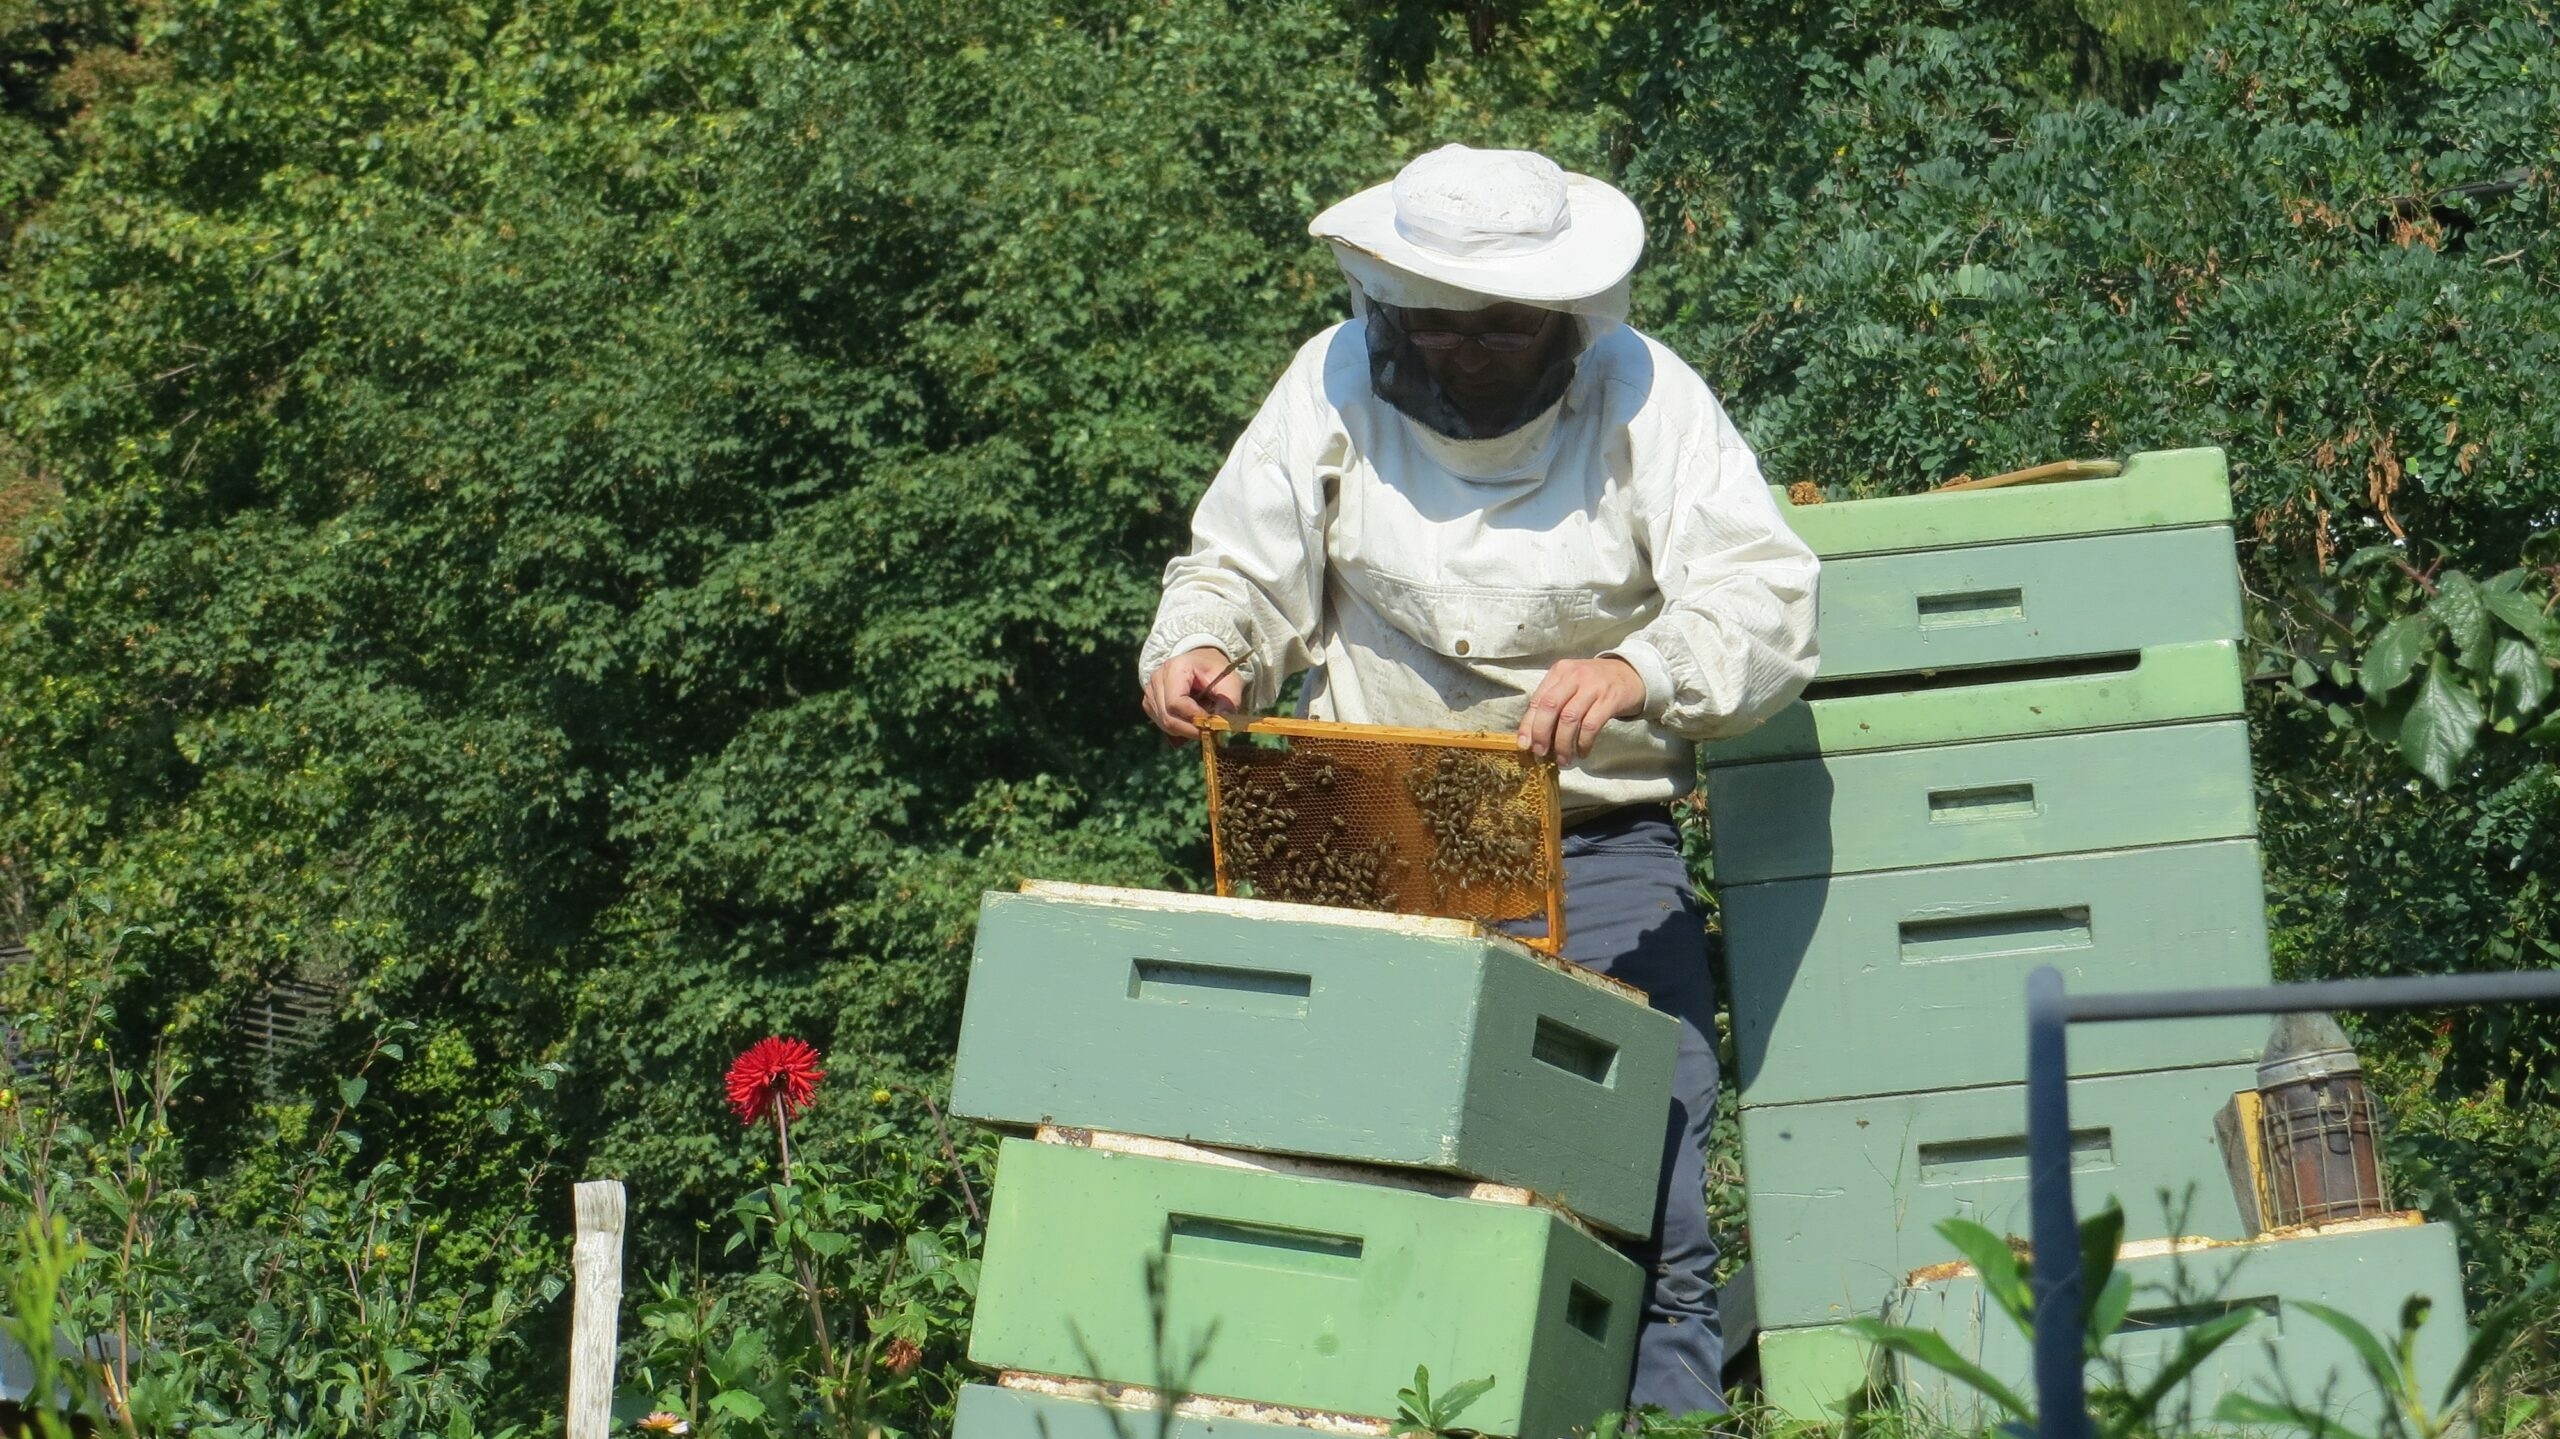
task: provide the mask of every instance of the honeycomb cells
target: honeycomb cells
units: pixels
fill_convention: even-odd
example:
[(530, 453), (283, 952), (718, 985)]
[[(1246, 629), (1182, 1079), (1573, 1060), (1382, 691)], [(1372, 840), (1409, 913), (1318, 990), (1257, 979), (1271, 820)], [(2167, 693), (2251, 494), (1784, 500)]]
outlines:
[(1510, 747), (1490, 748), (1399, 730), (1390, 739), (1364, 736), (1364, 727), (1290, 720), (1285, 731), (1217, 734), (1208, 746), (1221, 894), (1359, 910), (1435, 915), (1483, 921), (1545, 921), (1555, 913), (1556, 796), (1554, 767)]

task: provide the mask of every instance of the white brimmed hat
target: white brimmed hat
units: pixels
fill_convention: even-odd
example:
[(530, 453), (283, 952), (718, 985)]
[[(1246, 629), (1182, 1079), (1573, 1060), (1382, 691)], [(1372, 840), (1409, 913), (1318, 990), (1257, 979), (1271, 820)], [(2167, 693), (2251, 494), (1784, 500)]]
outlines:
[(1310, 225), (1310, 234), (1334, 243), (1351, 269), (1355, 255), (1455, 290), (1527, 303), (1561, 305), (1601, 295), (1623, 282), (1640, 256), (1645, 239), (1642, 217), (1629, 197), (1604, 181), (1566, 171), (1534, 151), (1479, 150), (1453, 143), (1410, 161), (1392, 182), (1365, 189), (1322, 212)]

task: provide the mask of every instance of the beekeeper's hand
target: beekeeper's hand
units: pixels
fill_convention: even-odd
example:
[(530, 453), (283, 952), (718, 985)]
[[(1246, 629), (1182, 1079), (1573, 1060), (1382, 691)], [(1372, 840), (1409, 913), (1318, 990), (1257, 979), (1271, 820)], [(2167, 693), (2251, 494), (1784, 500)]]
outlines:
[(1531, 698), (1517, 735), (1519, 746), (1541, 756), (1552, 754), (1562, 764), (1587, 755), (1607, 721), (1640, 716), (1645, 698), (1645, 683), (1637, 671), (1623, 659), (1603, 658), (1561, 661), (1551, 668)]
[(1199, 735), (1198, 721), (1206, 714), (1232, 715), (1243, 708), (1244, 678), (1230, 668), (1229, 657), (1217, 648), (1203, 646), (1175, 655), (1157, 668), (1142, 690), (1142, 705), (1149, 719), (1170, 738), (1189, 741)]

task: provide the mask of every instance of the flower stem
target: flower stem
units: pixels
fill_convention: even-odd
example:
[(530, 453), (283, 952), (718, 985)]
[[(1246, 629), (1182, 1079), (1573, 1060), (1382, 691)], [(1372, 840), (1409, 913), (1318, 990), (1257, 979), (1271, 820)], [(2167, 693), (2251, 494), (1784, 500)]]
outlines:
[(984, 1219), (971, 1186), (964, 1166), (956, 1153), (941, 1111), (928, 1093), (912, 1086), (903, 1086), (915, 1093), (934, 1121), (941, 1152), (958, 1183), (966, 1207), (971, 1219), (983, 1229)]
[[(841, 1425), (832, 1386), (837, 1377), (829, 1327), (822, 1305), (812, 1260), (795, 1223), (791, 1228), (789, 1243), (797, 1274), (809, 1312), (815, 1342), (824, 1379), (819, 1388), (819, 1397), (831, 1419)], [(780, 1147), (781, 1183), (786, 1189), (792, 1187), (787, 1108), (782, 1094), (777, 1091), (772, 1098), (774, 1119)], [(777, 1194), (776, 1215), (779, 1220), (782, 1212)]]
[(792, 1184), (788, 1110), (782, 1094), (778, 1089), (772, 1097), (772, 1106), (779, 1143), (781, 1184), (788, 1186)]

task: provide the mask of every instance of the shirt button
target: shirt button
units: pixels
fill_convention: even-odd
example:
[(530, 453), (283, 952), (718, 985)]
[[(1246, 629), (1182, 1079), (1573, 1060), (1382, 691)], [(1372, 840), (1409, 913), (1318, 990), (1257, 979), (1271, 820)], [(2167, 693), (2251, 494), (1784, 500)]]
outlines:
[(1462, 657), (1468, 655), (1472, 649), (1470, 643), (1467, 639), (1461, 638), (1455, 641), (1454, 650), (1455, 654)]

